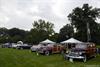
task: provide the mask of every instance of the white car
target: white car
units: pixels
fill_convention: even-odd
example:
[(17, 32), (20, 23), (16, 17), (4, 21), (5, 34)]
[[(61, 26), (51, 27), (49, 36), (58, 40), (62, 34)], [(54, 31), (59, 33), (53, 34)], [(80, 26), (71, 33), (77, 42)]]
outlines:
[(23, 42), (19, 41), (16, 43), (12, 43), (12, 48), (16, 48), (16, 50), (18, 46), (24, 45)]
[(44, 46), (45, 45), (39, 44), (38, 45), (34, 45), (31, 47), (31, 51), (34, 52), (38, 50), (40, 48)]
[(6, 43), (1, 46), (4, 48), (11, 48), (12, 47), (11, 43)]
[(12, 48), (16, 48), (17, 46), (17, 44), (16, 43), (12, 43)]

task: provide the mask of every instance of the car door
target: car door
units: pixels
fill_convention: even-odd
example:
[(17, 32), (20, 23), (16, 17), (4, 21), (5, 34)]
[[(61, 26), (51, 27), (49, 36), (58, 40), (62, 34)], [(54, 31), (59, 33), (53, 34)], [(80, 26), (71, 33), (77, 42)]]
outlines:
[(54, 53), (57, 52), (57, 45), (53, 45), (53, 51)]
[(57, 49), (58, 52), (62, 51), (61, 50), (61, 46), (59, 45)]

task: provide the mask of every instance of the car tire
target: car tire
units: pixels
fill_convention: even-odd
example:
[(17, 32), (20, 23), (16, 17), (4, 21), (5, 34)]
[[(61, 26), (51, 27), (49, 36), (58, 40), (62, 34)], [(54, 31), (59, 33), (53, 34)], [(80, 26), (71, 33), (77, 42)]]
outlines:
[(50, 55), (50, 52), (49, 51), (45, 51), (45, 55), (48, 56)]

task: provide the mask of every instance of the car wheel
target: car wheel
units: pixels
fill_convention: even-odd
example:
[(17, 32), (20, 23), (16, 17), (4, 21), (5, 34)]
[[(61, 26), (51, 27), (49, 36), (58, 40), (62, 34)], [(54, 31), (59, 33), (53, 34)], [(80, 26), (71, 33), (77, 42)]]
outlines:
[(48, 56), (50, 55), (50, 52), (49, 51), (45, 51), (45, 55)]
[(87, 61), (87, 57), (85, 56), (84, 55), (83, 62), (86, 62)]

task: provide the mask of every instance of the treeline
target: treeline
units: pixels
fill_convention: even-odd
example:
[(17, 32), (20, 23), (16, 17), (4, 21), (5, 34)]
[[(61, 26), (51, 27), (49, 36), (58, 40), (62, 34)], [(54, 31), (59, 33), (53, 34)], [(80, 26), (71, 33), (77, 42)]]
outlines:
[(15, 42), (22, 40), (23, 42), (25, 38), (29, 32), (30, 31), (21, 30), (23, 29), (14, 28), (10, 29), (4, 28), (0, 28), (0, 43), (12, 42), (13, 44), (14, 42), (17, 43)]
[(47, 22), (43, 20), (39, 19), (41, 20), (35, 21), (34, 20), (33, 27), (30, 31), (26, 31), (18, 28), (6, 29), (8, 28), (0, 28), (0, 43), (11, 42), (12, 43), (16, 43), (18, 41), (23, 41), (25, 43), (30, 43), (35, 44), (39, 43), (39, 42), (44, 40), (48, 38), (48, 39), (51, 38), (52, 35), (55, 34), (54, 30), (53, 29), (54, 25), (51, 23), (47, 21)]
[(98, 23), (97, 22), (97, 18), (99, 18), (100, 16), (100, 9), (96, 8), (92, 8), (92, 6), (87, 5), (89, 4), (85, 4), (81, 7), (77, 7), (74, 9), (73, 9), (72, 13), (71, 13), (68, 15), (69, 21), (72, 23), (68, 24), (67, 24), (61, 28), (59, 33), (55, 33), (54, 28), (54, 24), (48, 21), (43, 20), (41, 19), (37, 21), (34, 21), (33, 26), (33, 27), (30, 31), (26, 31), (21, 29), (15, 28), (10, 29), (4, 28), (0, 28), (0, 43), (10, 42), (13, 43), (21, 40), (22, 41), (25, 43), (37, 44), (38, 43), (46, 39), (50, 39), (51, 40), (59, 43), (60, 42), (70, 38), (73, 37), (79, 40), (84, 42), (88, 41), (98, 43), (96, 44), (100, 44), (100, 24)]
[[(18, 28), (13, 28), (9, 29), (5, 28), (0, 28), (0, 43), (5, 43), (10, 42), (11, 43), (15, 43), (19, 41), (23, 41), (25, 43), (33, 44), (37, 44), (42, 41), (46, 39), (50, 39), (51, 40), (59, 43), (60, 42), (68, 39), (72, 37), (73, 37), (82, 41), (86, 42), (87, 40), (87, 36), (84, 35), (86, 35), (86, 31), (85, 33), (80, 32), (82, 33), (74, 32), (73, 26), (71, 24), (67, 24), (61, 28), (59, 33), (55, 33), (53, 29), (53, 24), (48, 22), (48, 23), (52, 25), (52, 27), (43, 28), (44, 26), (43, 27), (41, 26), (45, 24), (38, 24), (41, 22), (37, 22), (37, 23), (39, 26), (36, 25), (36, 27), (34, 22), (33, 27), (30, 31), (26, 31)], [(98, 44), (100, 44), (100, 24), (98, 24), (99, 30), (96, 30), (95, 28), (95, 33), (93, 32), (91, 33), (95, 35), (91, 36), (92, 43), (93, 42), (94, 42)], [(42, 28), (37, 28), (40, 26)], [(82, 34), (83, 34), (83, 36), (79, 36)], [(43, 21), (45, 20), (40, 20)], [(43, 23), (42, 21), (41, 23)]]

